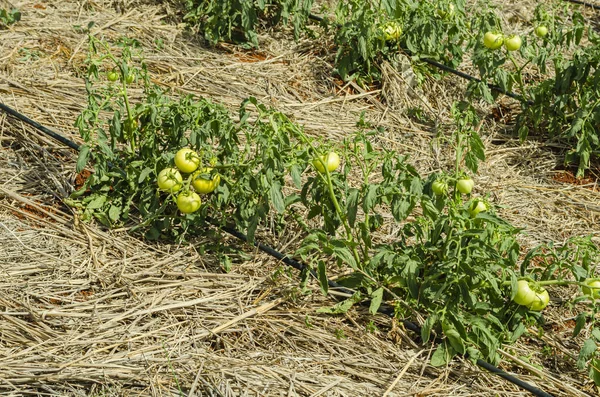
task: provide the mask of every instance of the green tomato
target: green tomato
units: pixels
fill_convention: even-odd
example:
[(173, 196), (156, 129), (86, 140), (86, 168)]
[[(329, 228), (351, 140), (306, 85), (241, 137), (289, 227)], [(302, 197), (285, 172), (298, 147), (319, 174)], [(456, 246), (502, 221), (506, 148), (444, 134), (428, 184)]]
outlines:
[(596, 279), (593, 279), (587, 278), (584, 283), (590, 287), (582, 287), (582, 290), (584, 294), (594, 298), (596, 299), (600, 299), (600, 280)]
[(439, 8), (436, 10), (438, 16), (443, 19), (451, 17), (454, 15), (454, 4), (450, 3), (447, 9)]
[(462, 178), (457, 181), (456, 186), (456, 187), (460, 193), (465, 194), (470, 194), (474, 186), (474, 181), (470, 178), (466, 177), (468, 178)]
[(543, 25), (538, 25), (534, 30), (535, 35), (540, 38), (544, 38), (548, 33), (548, 29), (547, 27)]
[(534, 311), (542, 311), (548, 306), (550, 299), (549, 295), (546, 289), (542, 288), (541, 288), (539, 292), (536, 293), (536, 296), (534, 300), (531, 304), (530, 309)]
[(201, 204), (201, 200), (200, 196), (196, 193), (191, 191), (185, 191), (180, 193), (177, 197), (176, 203), (178, 208), (182, 213), (187, 214), (195, 212), (200, 208)]
[(504, 42), (504, 38), (502, 34), (498, 33), (490, 32), (486, 32), (483, 39), (484, 46), (492, 50), (494, 50), (498, 49), (502, 46)]
[(472, 217), (476, 217), (479, 213), (487, 210), (487, 206), (484, 201), (478, 200), (474, 200), (469, 209), (469, 213)]
[(329, 152), (328, 154), (318, 157), (313, 160), (313, 165), (320, 173), (324, 173), (325, 169), (324, 165), (326, 165), (328, 171), (331, 172), (335, 171), (339, 167), (340, 163), (340, 158), (338, 154), (334, 152)]
[(182, 148), (176, 153), (175, 158), (175, 164), (179, 170), (185, 173), (191, 173), (195, 171), (198, 167), (200, 163), (200, 159), (196, 152), (189, 148)]
[(513, 300), (516, 303), (523, 306), (529, 306), (533, 303), (536, 298), (536, 293), (531, 288), (527, 280), (519, 280), (517, 283), (517, 292)]
[(446, 183), (439, 180), (437, 180), (432, 183), (432, 191), (433, 191), (435, 195), (439, 196), (444, 195), (447, 191), (447, 185)]
[(135, 80), (135, 74), (132, 72), (128, 72), (130, 73), (126, 76), (125, 81), (128, 84), (130, 84), (134, 82)]
[(396, 22), (394, 21), (390, 21), (384, 25), (383, 30), (384, 37), (386, 41), (394, 41), (398, 40), (402, 33), (402, 29), (400, 25)]
[(505, 48), (509, 51), (517, 51), (521, 48), (522, 42), (522, 41), (519, 35), (512, 35), (507, 38), (504, 41)]
[(107, 73), (107, 78), (110, 82), (114, 82), (118, 80), (119, 78), (119, 74), (115, 71), (111, 71)]
[(213, 192), (217, 188), (220, 183), (220, 175), (216, 174), (211, 178), (207, 178), (204, 174), (210, 174), (213, 168), (206, 168), (195, 172), (192, 176), (192, 185), (195, 191), (201, 194), (207, 194)]
[(181, 189), (182, 185), (182, 177), (180, 173), (177, 169), (173, 168), (166, 168), (159, 172), (157, 182), (159, 189), (166, 191), (175, 192)]

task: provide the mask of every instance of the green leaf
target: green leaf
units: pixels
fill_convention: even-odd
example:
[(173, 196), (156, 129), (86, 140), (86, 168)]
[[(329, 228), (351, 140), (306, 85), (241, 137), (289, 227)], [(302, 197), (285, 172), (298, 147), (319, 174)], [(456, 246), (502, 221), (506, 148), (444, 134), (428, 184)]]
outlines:
[(324, 261), (320, 260), (319, 259), (317, 268), (318, 272), (318, 277), (321, 289), (324, 295), (327, 295), (329, 286), (326, 271), (326, 265)]
[(110, 210), (109, 208), (108, 215), (109, 219), (113, 222), (115, 222), (120, 219), (119, 218), (121, 213), (121, 208), (117, 206), (113, 205), (111, 205)]
[(438, 347), (432, 356), (430, 362), (432, 366), (436, 367), (440, 367), (448, 364), (451, 360), (452, 356), (446, 347), (446, 343), (441, 343)]
[(371, 294), (371, 302), (370, 304), (369, 311), (372, 315), (376, 314), (382, 302), (383, 296), (383, 289), (384, 288), (380, 287)]
[(149, 174), (154, 170), (150, 169), (152, 168), (146, 167), (140, 173), (138, 180), (138, 184), (140, 184), (145, 181)]
[(363, 204), (362, 206), (365, 213), (369, 213), (376, 204), (377, 198), (377, 193), (379, 186), (378, 184), (372, 184), (368, 186), (367, 190), (363, 199)]
[(350, 227), (354, 227), (355, 224), (358, 207), (359, 190), (355, 188), (350, 188), (349, 191), (347, 200), (346, 205), (347, 217)]
[(270, 191), (270, 197), (274, 207), (279, 213), (283, 213), (285, 210), (285, 205), (282, 193), (281, 192), (281, 186), (278, 181), (277, 183), (276, 181), (271, 184)]
[(317, 309), (317, 313), (336, 314), (341, 314), (345, 313), (354, 305), (354, 301), (352, 299), (348, 299), (338, 303), (332, 307), (324, 307)]
[(301, 172), (299, 168), (295, 163), (291, 168), (290, 171), (290, 175), (291, 173), (292, 180), (296, 188), (300, 189), (302, 186), (301, 176)]
[(421, 338), (423, 342), (423, 343), (427, 343), (429, 340), (431, 336), (431, 332), (433, 327), (438, 320), (438, 315), (436, 314), (430, 314), (425, 321), (421, 329)]
[(347, 264), (355, 270), (358, 270), (358, 265), (350, 249), (343, 244), (343, 242), (335, 241), (333, 247), (333, 254), (344, 263)]
[(90, 201), (86, 206), (87, 209), (98, 209), (102, 207), (107, 200), (107, 197), (104, 195), (98, 195)]
[(589, 374), (590, 379), (592, 379), (596, 386), (600, 386), (600, 359), (593, 359), (590, 364), (589, 371), (588, 376)]
[(590, 338), (585, 341), (583, 346), (579, 354), (577, 362), (577, 366), (579, 370), (583, 370), (586, 366), (587, 362), (594, 354), (597, 349), (597, 345), (595, 341)]
[(575, 320), (576, 322), (573, 332), (573, 337), (574, 337), (578, 336), (581, 331), (586, 324), (586, 317), (585, 313), (579, 313)]
[(90, 152), (90, 147), (87, 145), (81, 145), (76, 165), (76, 172), (81, 172), (86, 167), (88, 160)]

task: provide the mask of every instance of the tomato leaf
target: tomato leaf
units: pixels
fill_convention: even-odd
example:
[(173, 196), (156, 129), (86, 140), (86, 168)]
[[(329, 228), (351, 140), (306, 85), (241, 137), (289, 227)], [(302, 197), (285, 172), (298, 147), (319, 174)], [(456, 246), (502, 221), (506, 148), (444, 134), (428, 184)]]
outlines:
[(321, 289), (323, 294), (327, 295), (329, 286), (326, 271), (326, 266), (324, 261), (320, 260), (319, 259), (317, 269), (318, 277)]
[(348, 197), (346, 203), (347, 218), (350, 226), (354, 228), (358, 207), (359, 190), (355, 188), (349, 189)]
[(283, 213), (285, 210), (285, 205), (282, 193), (281, 192), (281, 185), (276, 181), (271, 184), (270, 191), (270, 195), (271, 201), (276, 210), (280, 213)]
[(154, 170), (150, 169), (152, 168), (146, 167), (140, 173), (138, 180), (138, 184), (140, 184), (145, 181), (149, 174)]
[(430, 362), (432, 366), (436, 367), (440, 367), (448, 364), (451, 360), (452, 356), (447, 348), (445, 343), (441, 343), (438, 347), (432, 356)]
[(81, 172), (86, 167), (88, 160), (90, 152), (90, 148), (89, 146), (84, 144), (80, 146), (80, 149), (76, 165), (76, 172)]
[(369, 311), (372, 315), (376, 314), (382, 302), (383, 296), (383, 289), (384, 288), (380, 287), (371, 294), (371, 302), (370, 304)]
[(341, 314), (345, 313), (354, 305), (354, 301), (352, 299), (348, 299), (338, 303), (332, 307), (322, 307), (318, 309), (317, 308), (317, 313), (337, 314)]
[(589, 338), (584, 343), (580, 352), (579, 353), (577, 361), (577, 366), (579, 370), (583, 370), (590, 359), (594, 354), (597, 349), (597, 344), (593, 339)]

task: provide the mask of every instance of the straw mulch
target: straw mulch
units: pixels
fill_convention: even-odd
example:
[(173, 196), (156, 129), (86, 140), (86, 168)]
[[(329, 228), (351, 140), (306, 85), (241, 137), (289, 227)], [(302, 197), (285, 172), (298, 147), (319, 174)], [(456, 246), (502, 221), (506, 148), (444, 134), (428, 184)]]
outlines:
[[(101, 396), (147, 395), (243, 396), (527, 396), (519, 388), (464, 361), (455, 361), (448, 368), (434, 369), (427, 364), (433, 347), (414, 344), (412, 334), (385, 317), (373, 317), (359, 309), (340, 317), (317, 315), (315, 309), (333, 303), (311, 284), (312, 295), (300, 294), (297, 275), (268, 257), (249, 248), (233, 256), (234, 271), (225, 274), (211, 256), (198, 254), (202, 239), (178, 246), (146, 243), (123, 230), (107, 231), (94, 224), (83, 224), (59, 200), (73, 189), (75, 154), (21, 122), (0, 113), (0, 395)], [(423, 175), (451, 165), (447, 147), (432, 144), (435, 135), (451, 133), (448, 104), (460, 96), (465, 84), (455, 78), (426, 82), (422, 90), (411, 90), (410, 73), (387, 68), (386, 83), (380, 88), (366, 89), (331, 78), (331, 54), (314, 50), (314, 41), (291, 42), (281, 30), (261, 35), (261, 50), (248, 52), (227, 44), (211, 50), (177, 24), (173, 6), (129, 1), (70, 2), (50, 0), (42, 2), (12, 2), (23, 11), (23, 21), (0, 33), (0, 97), (2, 102), (77, 141), (72, 125), (85, 103), (85, 88), (81, 76), (86, 50), (86, 26), (93, 20), (92, 33), (114, 40), (122, 36), (137, 38), (145, 50), (145, 59), (156, 83), (183, 92), (211, 97), (234, 110), (249, 94), (292, 115), (310, 134), (338, 140), (352, 131), (361, 111), (372, 124), (387, 128), (375, 144), (409, 154)], [(500, 214), (528, 230), (523, 239), (527, 245), (589, 233), (600, 234), (596, 219), (600, 210), (596, 184), (578, 185), (557, 181), (555, 167), (560, 158), (544, 143), (517, 144), (502, 127), (490, 118), (482, 125), (489, 156), (476, 181), (502, 209)], [(525, 341), (506, 352), (504, 368), (558, 396), (592, 396), (591, 385), (568, 358), (578, 351), (566, 349), (559, 338), (544, 339), (554, 355), (545, 355), (537, 341)], [(432, 122), (424, 125), (405, 115), (410, 103), (424, 108)], [(566, 314), (559, 307), (549, 315), (550, 322), (561, 322)], [(329, 46), (325, 39), (318, 41), (324, 50)]]

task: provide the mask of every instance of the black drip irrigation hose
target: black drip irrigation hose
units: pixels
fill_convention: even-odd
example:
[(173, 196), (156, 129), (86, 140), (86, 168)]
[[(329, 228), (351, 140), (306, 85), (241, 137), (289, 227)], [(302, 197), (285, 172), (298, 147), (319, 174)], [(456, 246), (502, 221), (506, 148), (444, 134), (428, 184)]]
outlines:
[(565, 0), (565, 1), (576, 4), (581, 5), (585, 7), (591, 8), (595, 10), (600, 10), (600, 5), (597, 5), (589, 3), (579, 0)]
[[(477, 359), (476, 364), (482, 368), (501, 377), (538, 397), (555, 397), (550, 394), (521, 380), (516, 377), (481, 359)], [(78, 151), (80, 146), (71, 140), (47, 128), (5, 105), (0, 102), (0, 108), (17, 119), (23, 121), (60, 142)], [(255, 240), (251, 243), (260, 250), (289, 266), (300, 271), (309, 271), (314, 278), (318, 279), (316, 272), (304, 264), (293, 259), (269, 246)], [(213, 225), (218, 227), (225, 232), (245, 243), (249, 243), (249, 239), (246, 235), (231, 227), (220, 225), (211, 220)], [(343, 293), (351, 294), (355, 292), (333, 281), (328, 280), (329, 287)], [(405, 328), (420, 335), (421, 328), (416, 324), (407, 320), (402, 320)], [(394, 310), (389, 307), (380, 307), (379, 312), (392, 317), (394, 316)], [(362, 304), (368, 304), (367, 300)]]

